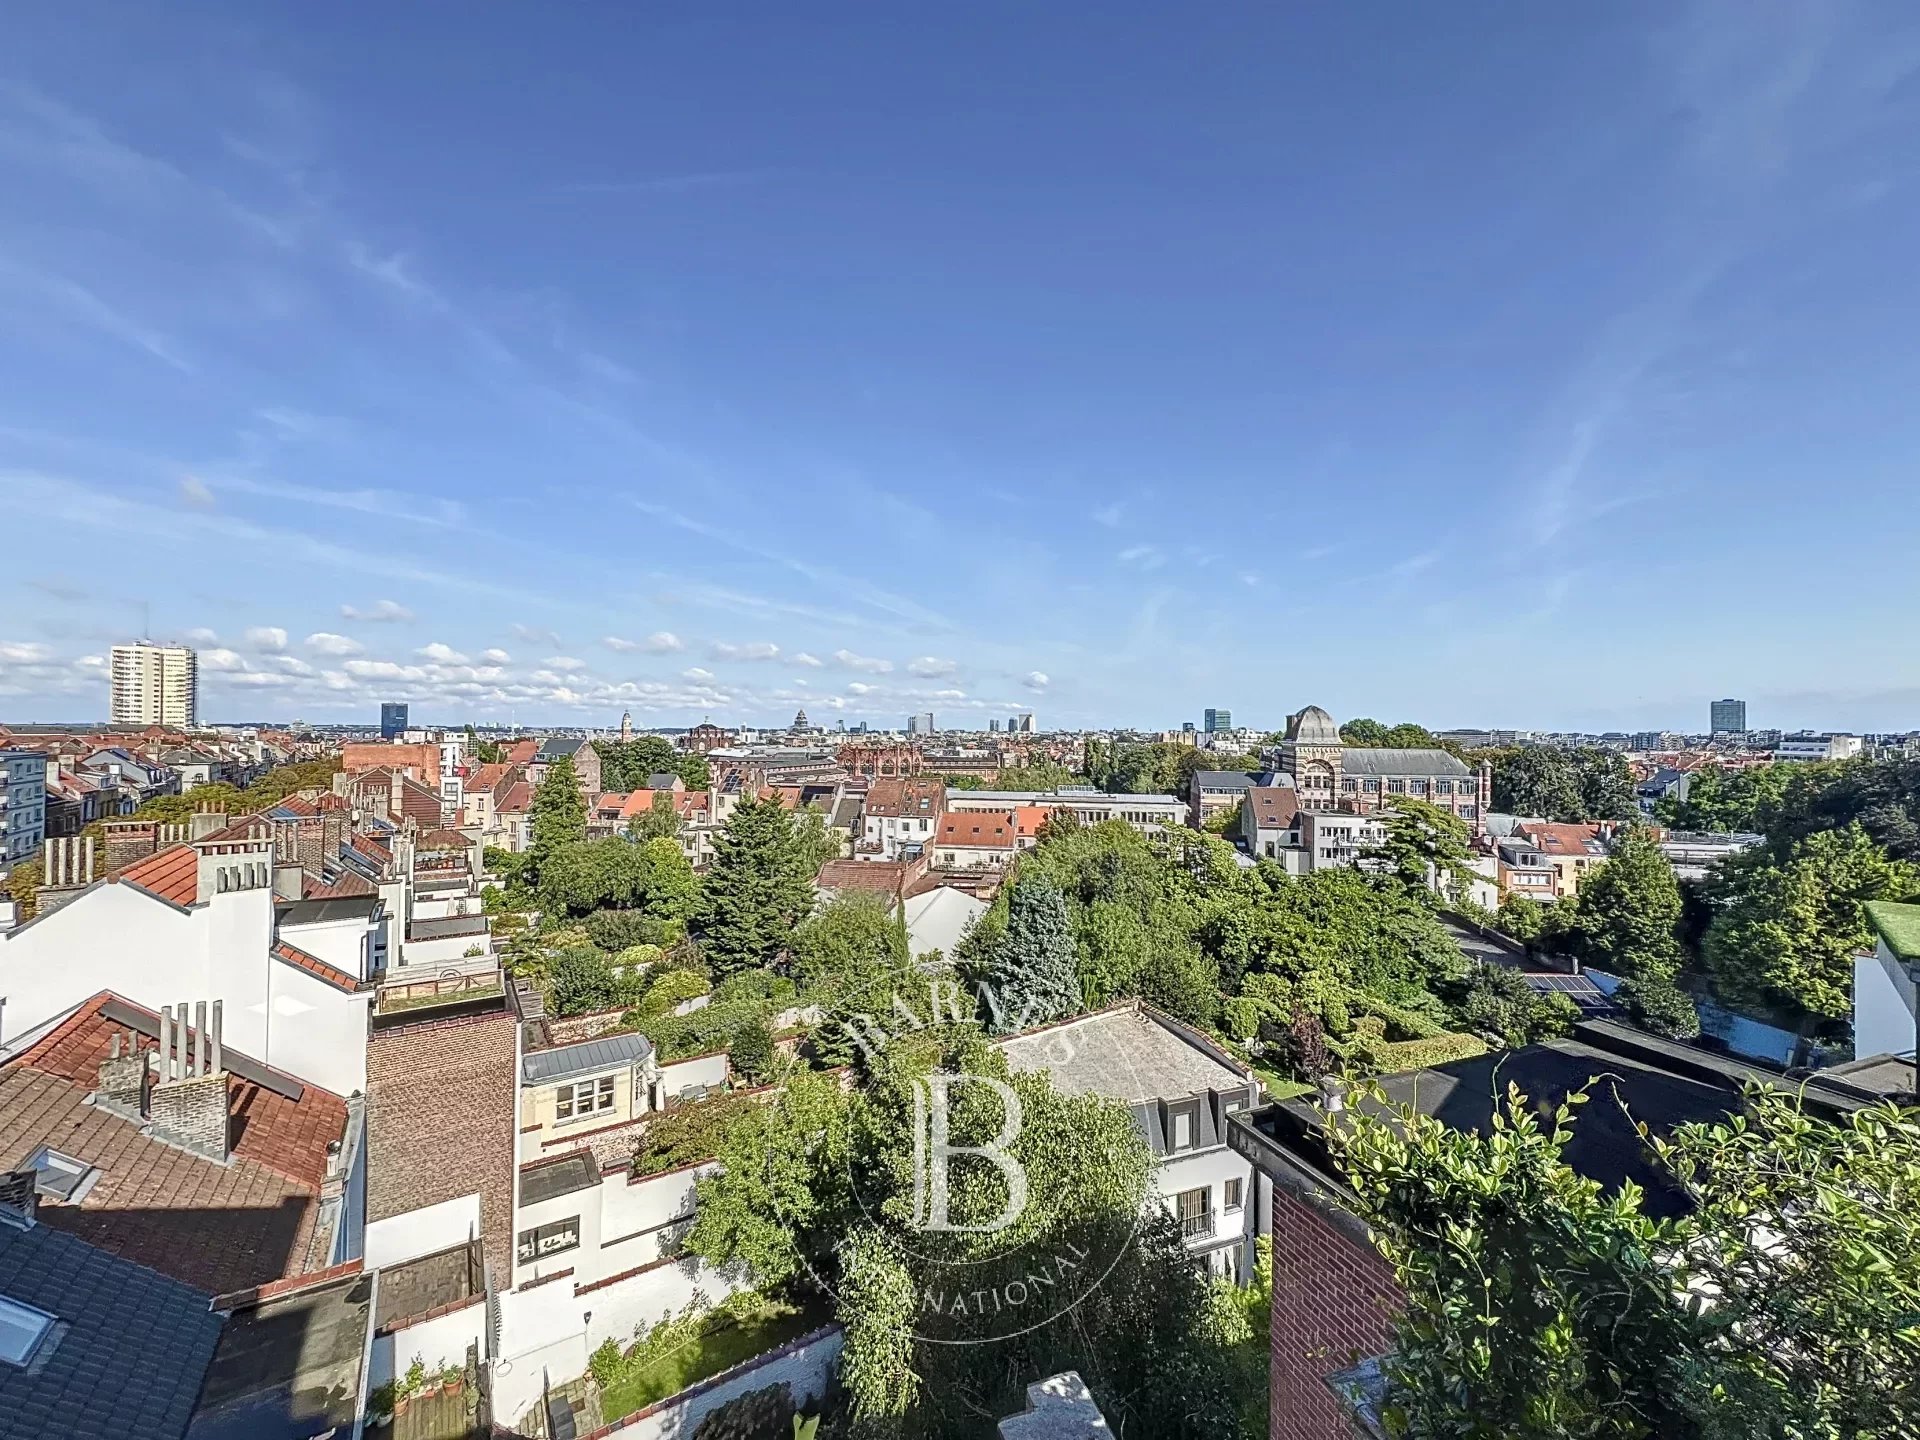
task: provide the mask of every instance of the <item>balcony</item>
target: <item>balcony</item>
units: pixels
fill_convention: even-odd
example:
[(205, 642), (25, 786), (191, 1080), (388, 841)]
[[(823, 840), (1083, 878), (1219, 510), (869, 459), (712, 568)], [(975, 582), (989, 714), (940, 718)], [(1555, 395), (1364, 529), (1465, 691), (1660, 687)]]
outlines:
[(1179, 1217), (1183, 1238), (1188, 1240), (1209, 1239), (1215, 1234), (1215, 1213), (1210, 1209), (1198, 1214)]

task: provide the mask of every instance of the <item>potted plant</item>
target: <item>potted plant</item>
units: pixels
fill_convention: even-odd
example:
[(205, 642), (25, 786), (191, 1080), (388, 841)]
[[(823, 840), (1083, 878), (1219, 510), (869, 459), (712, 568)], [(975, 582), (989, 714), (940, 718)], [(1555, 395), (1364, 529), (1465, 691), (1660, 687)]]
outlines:
[(394, 1415), (397, 1402), (395, 1381), (390, 1380), (370, 1391), (368, 1399), (369, 1418), (375, 1426), (383, 1426), (390, 1423)]

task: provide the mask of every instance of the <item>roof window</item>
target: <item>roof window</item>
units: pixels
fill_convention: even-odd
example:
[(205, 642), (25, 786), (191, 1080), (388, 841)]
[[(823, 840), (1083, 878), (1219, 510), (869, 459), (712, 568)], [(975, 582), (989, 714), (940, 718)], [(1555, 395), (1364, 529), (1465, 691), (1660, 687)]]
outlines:
[(48, 1147), (42, 1147), (30, 1157), (28, 1165), (35, 1173), (35, 1189), (40, 1196), (76, 1205), (85, 1198), (99, 1178), (99, 1170), (80, 1160)]
[(0, 1295), (0, 1363), (23, 1368), (29, 1365), (52, 1329), (54, 1316)]

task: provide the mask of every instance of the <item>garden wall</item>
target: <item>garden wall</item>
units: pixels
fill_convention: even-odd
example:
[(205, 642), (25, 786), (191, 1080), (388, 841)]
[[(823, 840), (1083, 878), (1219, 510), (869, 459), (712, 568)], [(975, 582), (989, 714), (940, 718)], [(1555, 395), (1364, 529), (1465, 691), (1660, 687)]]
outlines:
[(776, 1349), (723, 1372), (628, 1417), (618, 1419), (580, 1438), (594, 1440), (617, 1435), (618, 1440), (688, 1440), (708, 1414), (739, 1396), (784, 1382), (801, 1410), (824, 1395), (834, 1376), (845, 1335), (836, 1323), (800, 1337)]

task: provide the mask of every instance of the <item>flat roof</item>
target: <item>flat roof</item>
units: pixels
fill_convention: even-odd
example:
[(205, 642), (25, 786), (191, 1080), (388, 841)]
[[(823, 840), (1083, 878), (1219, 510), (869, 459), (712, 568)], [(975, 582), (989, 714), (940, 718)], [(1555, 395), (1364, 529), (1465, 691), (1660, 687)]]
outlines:
[(1920, 960), (1920, 905), (1883, 901), (1872, 901), (1865, 904), (1864, 908), (1881, 938), (1897, 957), (1909, 961)]
[(369, 918), (380, 903), (378, 894), (295, 901), (278, 906), (278, 922), (281, 927), (296, 926)]
[(602, 1178), (599, 1168), (590, 1151), (574, 1151), (557, 1160), (545, 1161), (521, 1169), (519, 1176), (519, 1202), (522, 1207), (534, 1205), (568, 1194), (598, 1186)]
[(1249, 1078), (1219, 1061), (1182, 1036), (1132, 1006), (1103, 1012), (995, 1042), (1016, 1071), (1048, 1071), (1057, 1089), (1066, 1094), (1095, 1094), (1133, 1104), (1152, 1099), (1180, 1098), (1202, 1091), (1230, 1089), (1246, 1085)]
[(360, 1390), (374, 1285), (371, 1275), (356, 1274), (235, 1312), (227, 1321), (186, 1440), (306, 1440), (314, 1435), (351, 1434)]
[(1088, 790), (1019, 791), (965, 790), (948, 795), (949, 807), (966, 807), (975, 802), (1004, 802), (1010, 805), (1038, 805), (1050, 802), (1092, 803), (1097, 801), (1116, 804), (1147, 802), (1183, 807), (1185, 802), (1173, 795), (1128, 792), (1112, 793)]

